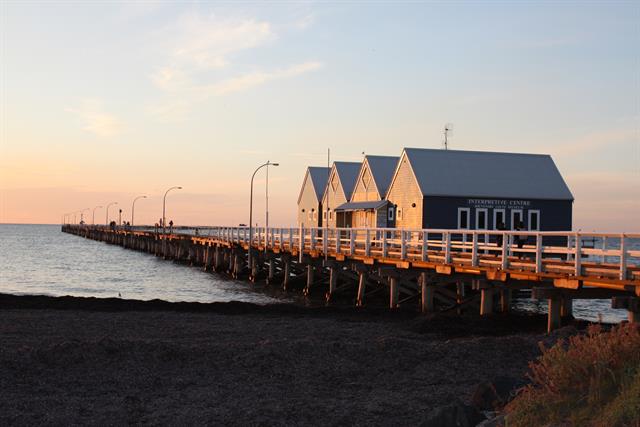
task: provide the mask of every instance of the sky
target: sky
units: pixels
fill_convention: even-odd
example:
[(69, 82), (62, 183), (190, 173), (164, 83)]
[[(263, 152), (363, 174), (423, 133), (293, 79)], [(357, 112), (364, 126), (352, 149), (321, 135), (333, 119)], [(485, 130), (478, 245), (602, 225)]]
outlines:
[[(135, 224), (153, 224), (161, 217), (163, 193), (171, 186), (183, 186), (167, 195), (167, 218), (180, 225), (235, 225), (248, 222), (250, 179), (255, 168), (268, 160), (281, 165), (269, 168), (270, 226), (295, 225), (296, 201), (307, 165), (326, 165), (328, 148), (332, 160), (361, 161), (362, 153), (399, 156), (403, 147), (442, 148), (444, 124), (452, 122), (451, 149), (551, 154), (574, 195), (574, 230), (640, 232), (640, 2), (178, 2), (18, 2), (0, 1), (1, 72), (0, 119), (0, 223), (59, 223), (64, 213), (85, 209), (84, 220), (91, 222), (95, 207), (117, 202), (110, 210), (111, 220), (119, 207), (125, 220), (130, 220), (133, 197), (147, 195), (135, 204)], [(254, 209), (260, 226), (265, 223), (265, 169), (256, 175)], [(105, 222), (105, 208), (96, 208), (95, 222)]]

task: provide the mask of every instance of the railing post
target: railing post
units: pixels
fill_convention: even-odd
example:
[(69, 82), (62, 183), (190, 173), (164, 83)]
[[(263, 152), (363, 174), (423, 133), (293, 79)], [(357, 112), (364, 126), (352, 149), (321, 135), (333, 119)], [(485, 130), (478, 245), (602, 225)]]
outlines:
[(428, 232), (424, 231), (422, 233), (421, 260), (423, 261), (427, 261), (428, 240)]
[(575, 244), (575, 255), (574, 253), (575, 258), (574, 262), (575, 268), (575, 275), (580, 277), (582, 269), (581, 262), (581, 255), (582, 245), (581, 238), (579, 233), (576, 233), (575, 236), (576, 239)]
[(328, 254), (328, 228), (325, 228), (323, 231), (323, 254)]
[(404, 230), (400, 230), (401, 236), (401, 253), (400, 258), (404, 260), (406, 257), (406, 247), (405, 232)]
[(445, 263), (447, 264), (451, 263), (451, 233), (448, 231), (446, 231), (443, 236), (445, 240)]
[(387, 231), (385, 230), (383, 231), (382, 252), (382, 256), (383, 258), (387, 256), (387, 250), (388, 252), (387, 243)]
[(303, 258), (304, 246), (304, 228), (302, 224), (301, 223), (299, 230), (299, 262), (302, 262)]
[(570, 251), (572, 248), (571, 239), (571, 235), (568, 235), (567, 238), (567, 251), (568, 249), (567, 256), (567, 261), (571, 261), (572, 259), (571, 257), (572, 255)]
[(336, 228), (335, 230), (336, 248), (336, 254), (339, 254), (340, 252), (341, 240), (341, 231)]
[(365, 244), (365, 254), (366, 256), (370, 256), (370, 229), (368, 228), (366, 229)]
[(282, 251), (283, 247), (283, 234), (284, 236), (283, 228), (279, 228), (279, 247)]
[(536, 253), (535, 257), (536, 263), (535, 272), (538, 273), (542, 273), (542, 252), (543, 254), (542, 247), (542, 237), (540, 233), (536, 233)]
[(350, 236), (350, 255), (352, 255), (352, 257), (355, 253), (355, 231), (353, 228), (349, 230)]
[(315, 248), (315, 235), (316, 229), (314, 228), (310, 228), (310, 251), (313, 251)]
[(505, 270), (509, 268), (509, 248), (511, 244), (511, 243), (510, 239), (511, 235), (506, 233), (507, 232), (503, 232), (502, 251), (501, 253), (502, 269)]
[(621, 233), (620, 238), (620, 280), (626, 280), (627, 273), (626, 258), (626, 252), (625, 235)]
[(475, 266), (474, 267), (478, 265), (478, 236), (477, 232), (474, 231), (472, 237), (472, 266)]

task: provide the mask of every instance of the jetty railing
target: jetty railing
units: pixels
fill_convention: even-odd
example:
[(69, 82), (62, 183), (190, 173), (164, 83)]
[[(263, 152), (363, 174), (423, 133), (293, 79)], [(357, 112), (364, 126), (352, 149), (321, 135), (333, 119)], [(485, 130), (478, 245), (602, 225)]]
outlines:
[[(116, 228), (125, 232), (152, 233), (166, 239), (185, 237), (197, 239), (211, 239), (258, 249), (275, 249), (297, 254), (312, 253), (316, 255), (346, 256), (360, 258), (374, 258), (387, 261), (465, 265), (471, 267), (485, 267), (503, 270), (514, 268), (539, 274), (558, 274), (579, 277), (589, 276), (629, 281), (640, 280), (640, 234), (628, 233), (599, 233), (511, 230), (419, 229), (377, 228), (339, 228), (303, 227), (273, 228), (253, 227), (251, 242), (249, 227), (230, 227), (212, 226), (190, 227), (174, 227), (162, 235), (162, 228), (143, 226)], [(83, 226), (104, 229), (109, 229), (105, 226)]]

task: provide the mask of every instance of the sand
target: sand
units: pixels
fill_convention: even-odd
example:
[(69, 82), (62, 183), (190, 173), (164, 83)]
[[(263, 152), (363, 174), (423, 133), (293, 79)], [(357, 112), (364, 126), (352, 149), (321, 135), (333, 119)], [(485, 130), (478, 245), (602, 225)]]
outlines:
[(190, 424), (253, 425), (418, 425), (430, 410), (458, 398), (468, 401), (476, 384), (500, 376), (523, 377), (528, 362), (539, 354), (538, 342), (544, 339), (544, 317), (498, 315), (491, 318), (444, 316), (428, 319), (411, 312), (396, 313), (302, 307), (285, 305), (261, 307), (250, 304), (179, 304), (74, 298), (14, 297), (0, 294), (0, 425), (69, 424)]

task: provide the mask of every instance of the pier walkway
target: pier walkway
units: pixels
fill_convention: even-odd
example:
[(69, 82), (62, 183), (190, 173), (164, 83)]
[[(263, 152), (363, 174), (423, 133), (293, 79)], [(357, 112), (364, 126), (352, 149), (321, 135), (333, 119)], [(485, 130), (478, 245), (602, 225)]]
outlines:
[(350, 294), (356, 305), (363, 305), (371, 295), (388, 293), (390, 309), (413, 304), (425, 313), (441, 310), (479, 308), (481, 315), (509, 310), (513, 292), (523, 292), (537, 299), (549, 300), (548, 330), (559, 327), (563, 318), (572, 316), (572, 299), (612, 299), (612, 307), (628, 310), (630, 321), (640, 322), (640, 234), (608, 234), (598, 233), (471, 230), (409, 230), (405, 229), (311, 228), (187, 227), (162, 230), (149, 227), (115, 228), (65, 224), (62, 231), (151, 253), (169, 259), (186, 261), (212, 271), (226, 272), (237, 278), (248, 278), (253, 281), (262, 280), (287, 289), (301, 283), (306, 294), (322, 290), (329, 304), (337, 294)]

